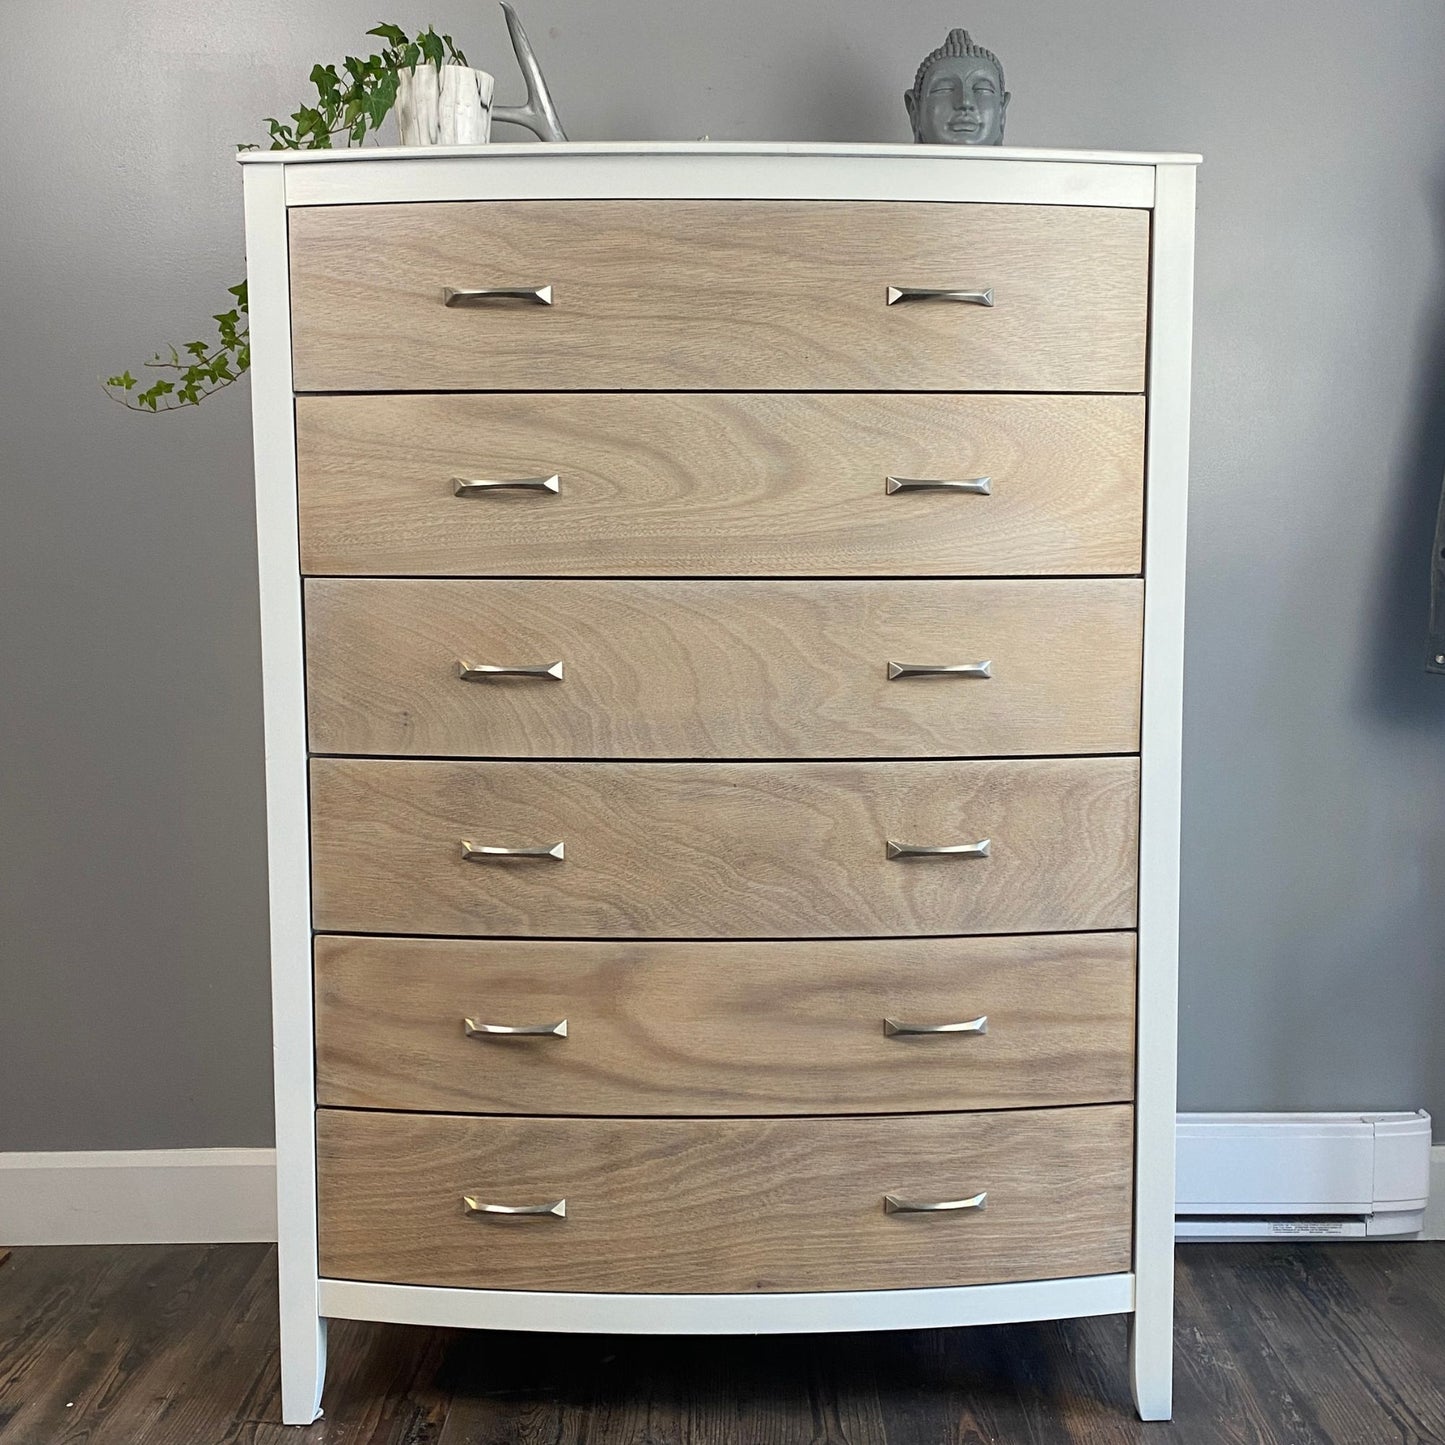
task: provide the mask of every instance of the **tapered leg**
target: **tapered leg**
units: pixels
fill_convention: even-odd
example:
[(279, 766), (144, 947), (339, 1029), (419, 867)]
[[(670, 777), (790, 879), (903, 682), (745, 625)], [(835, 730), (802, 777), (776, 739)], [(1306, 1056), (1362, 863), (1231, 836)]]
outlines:
[(1157, 1301), (1147, 1304), (1141, 1299), (1139, 1306), (1129, 1320), (1129, 1366), (1133, 1399), (1140, 1418), (1146, 1421), (1163, 1421), (1172, 1418), (1172, 1358), (1173, 1354), (1172, 1295), (1171, 1290), (1162, 1312)]
[(324, 1384), (326, 1360), (327, 1321), (310, 1313), (289, 1319), (283, 1307), (281, 1323), (281, 1374), (283, 1423), (290, 1425), (310, 1425), (322, 1415), (321, 1396)]
[(1146, 577), (1141, 753), (1137, 947), (1136, 1051), (1135, 1314), (1130, 1330), (1130, 1370), (1134, 1401), (1143, 1420), (1169, 1419), (1172, 1411), (1173, 1257), (1175, 1202), (1176, 1068), (1184, 613), (1195, 182), (1194, 167), (1165, 163), (1155, 168), (1155, 207), (1152, 221), (1146, 470), (1149, 478), (1144, 570)]

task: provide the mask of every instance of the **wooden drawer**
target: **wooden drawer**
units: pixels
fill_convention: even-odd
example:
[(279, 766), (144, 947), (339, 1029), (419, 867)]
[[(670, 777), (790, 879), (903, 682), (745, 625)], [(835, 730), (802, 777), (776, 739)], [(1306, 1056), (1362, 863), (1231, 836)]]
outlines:
[[(319, 931), (584, 937), (741, 938), (1064, 931), (1134, 927), (1137, 862), (1138, 759), (1109, 757), (1073, 760), (850, 763), (541, 763), (314, 759), (311, 764), (314, 925)], [(989, 857), (888, 858), (887, 841), (929, 845), (990, 844)], [(565, 847), (565, 857), (463, 860), (463, 840), (482, 847)]]
[[(1004, 581), (818, 582), (312, 579), (305, 590), (310, 747), (320, 753), (497, 757), (663, 758), (907, 757), (1128, 752), (1138, 750), (1143, 584), (1134, 579)], [(893, 676), (891, 664), (987, 666), (987, 675)], [(475, 672), (476, 665), (543, 668), (559, 663), (563, 675), (509, 677)]]
[[(881, 1117), (705, 1120), (506, 1119), (321, 1110), (318, 1117), (319, 1267), (324, 1277), (429, 1285), (576, 1292), (736, 1293), (933, 1287), (1128, 1271), (1131, 1251), (1132, 1108), (1116, 1105), (1079, 1109)], [(924, 1213), (885, 1213), (886, 1194), (911, 1202), (964, 1200), (986, 1193), (982, 1209)], [(565, 1217), (467, 1214), (466, 1200), (524, 1207), (565, 1199)]]
[[(1131, 933), (1067, 936), (750, 943), (635, 943), (317, 938), (315, 968), (318, 1102), (329, 1106), (499, 1114), (677, 1115), (854, 1114), (1096, 1103), (1129, 1100), (1133, 1091), (1134, 937)], [(906, 1027), (979, 1021), (982, 1031), (909, 1034)], [(483, 1027), (556, 1026), (563, 1032), (527, 1036), (487, 1034)]]
[[(298, 391), (579, 389), (1142, 391), (1144, 383), (1149, 221), (1145, 211), (1012, 205), (734, 201), (550, 201), (359, 205), (291, 209), (289, 222), (294, 383)], [(448, 288), (550, 288), (550, 305), (505, 301), (473, 307), (443, 304)], [(988, 292), (992, 305), (923, 300), (888, 304), (889, 287)]]
[[(1141, 567), (1144, 401), (1137, 396), (801, 395), (553, 394), (544, 395), (299, 397), (296, 410), (302, 567), (310, 574), (862, 576), (1138, 573)], [(556, 476), (558, 491), (500, 489), (457, 496), (454, 479), (507, 480)], [(990, 492), (887, 490), (886, 478), (989, 481)]]

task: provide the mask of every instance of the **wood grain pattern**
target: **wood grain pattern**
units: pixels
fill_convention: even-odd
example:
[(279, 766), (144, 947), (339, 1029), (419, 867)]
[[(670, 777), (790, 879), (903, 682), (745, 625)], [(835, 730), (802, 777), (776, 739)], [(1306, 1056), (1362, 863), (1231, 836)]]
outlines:
[[(538, 763), (315, 759), (312, 763), (314, 925), (319, 931), (595, 937), (744, 938), (1063, 931), (1133, 927), (1137, 868), (1138, 759), (1109, 757), (1074, 760), (852, 763)], [(887, 839), (931, 845), (969, 843), (990, 838), (991, 857), (888, 860)], [(566, 860), (462, 861), (462, 839), (485, 846), (528, 847), (565, 843)]]
[[(298, 397), (296, 415), (302, 567), (310, 574), (589, 575), (996, 575), (1137, 573), (1141, 566), (1144, 400), (1135, 396), (558, 394), (537, 395)], [(551, 476), (560, 476), (558, 495), (507, 491), (458, 499), (451, 478)], [(885, 492), (887, 475), (949, 479), (990, 476), (992, 494)]]
[[(1149, 223), (1144, 211), (1074, 207), (878, 202), (611, 200), (363, 205), (291, 209), (290, 230), (295, 383), (298, 391), (600, 389), (1143, 391)], [(443, 306), (443, 288), (532, 287), (551, 285), (553, 305)], [(993, 290), (992, 307), (947, 303), (885, 304), (888, 286)]]
[[(1065, 936), (765, 943), (509, 942), (318, 937), (315, 952), (318, 1101), (334, 1106), (477, 1113), (665, 1115), (888, 1113), (1128, 1101), (1133, 1093), (1134, 939), (1132, 933)], [(515, 1026), (567, 1019), (567, 1037), (472, 1039), (462, 1029), (466, 1017)], [(986, 1034), (886, 1038), (883, 1019), (940, 1024), (979, 1017), (988, 1018)]]
[[(1092, 1108), (820, 1119), (514, 1119), (319, 1110), (317, 1115), (321, 1269), (325, 1277), (453, 1286), (605, 1292), (772, 1292), (942, 1286), (1108, 1273), (1129, 1269), (1133, 1109), (1113, 1104)], [(506, 1205), (566, 1199), (566, 1218), (468, 1218), (463, 1195)], [(885, 1215), (885, 1192), (911, 1199), (956, 1199), (987, 1191), (985, 1210), (924, 1215)]]
[[(305, 592), (310, 747), (322, 753), (496, 757), (667, 758), (848, 758), (1133, 752), (1138, 748), (1143, 585), (1137, 579), (928, 582), (786, 582), (311, 579)], [(544, 665), (563, 660), (565, 677), (462, 681), (457, 664)], [(992, 663), (991, 677), (888, 678), (887, 662)]]

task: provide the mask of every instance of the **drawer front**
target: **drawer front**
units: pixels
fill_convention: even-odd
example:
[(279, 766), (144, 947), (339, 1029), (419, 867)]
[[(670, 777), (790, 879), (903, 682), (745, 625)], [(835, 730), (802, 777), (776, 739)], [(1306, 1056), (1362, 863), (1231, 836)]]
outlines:
[[(588, 937), (741, 938), (1064, 931), (1134, 927), (1137, 865), (1138, 759), (1109, 757), (1072, 760), (851, 763), (540, 763), (314, 759), (311, 766), (314, 923), (319, 931)], [(889, 857), (888, 843), (969, 848), (973, 854)], [(542, 856), (463, 856), (464, 846), (531, 850)]]
[(826, 582), (312, 579), (306, 587), (308, 714), (312, 750), (322, 753), (494, 757), (668, 758), (906, 757), (1131, 752), (1138, 749), (1143, 585), (1137, 579), (1008, 581)]
[[(298, 391), (572, 389), (904, 390), (1142, 391), (1144, 382), (1149, 222), (1146, 211), (972, 204), (670, 201), (549, 201), (362, 205), (291, 209), (289, 214), (294, 379)], [(470, 296), (445, 305), (446, 292), (545, 288), (549, 303)], [(987, 295), (992, 304), (943, 299), (889, 300), (890, 288)]]
[[(562, 395), (300, 397), (296, 409), (302, 567), (308, 574), (702, 576), (1136, 574), (1141, 566), (1144, 401), (1136, 396)], [(889, 476), (914, 481), (988, 481), (988, 489), (887, 489)], [(534, 481), (533, 487), (456, 489), (456, 481)]]
[[(318, 1117), (319, 1266), (324, 1277), (442, 1286), (583, 1292), (740, 1293), (933, 1287), (1123, 1272), (1131, 1256), (1132, 1110), (1127, 1105), (1080, 1109), (833, 1119), (715, 1120), (501, 1119), (320, 1110)], [(969, 1201), (983, 1193), (982, 1207), (925, 1213), (885, 1212), (885, 1195), (909, 1202)], [(565, 1200), (565, 1216), (468, 1213), (467, 1199), (477, 1205), (534, 1206)]]
[(1134, 935), (1088, 934), (1076, 936), (751, 943), (636, 943), (317, 938), (315, 960), (318, 1099), (323, 1105), (461, 1113), (599, 1115), (855, 1114), (1122, 1102), (1133, 1096)]

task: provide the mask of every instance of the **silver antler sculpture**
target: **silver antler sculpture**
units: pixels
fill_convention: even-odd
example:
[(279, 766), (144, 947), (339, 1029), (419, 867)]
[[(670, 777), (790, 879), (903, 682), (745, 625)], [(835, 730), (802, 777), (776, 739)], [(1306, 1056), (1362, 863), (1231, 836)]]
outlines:
[(527, 100), (520, 106), (493, 105), (492, 121), (510, 123), (530, 129), (543, 141), (565, 141), (566, 138), (545, 81), (525, 31), (512, 5), (506, 0), (501, 1), (511, 39), (527, 87)]

